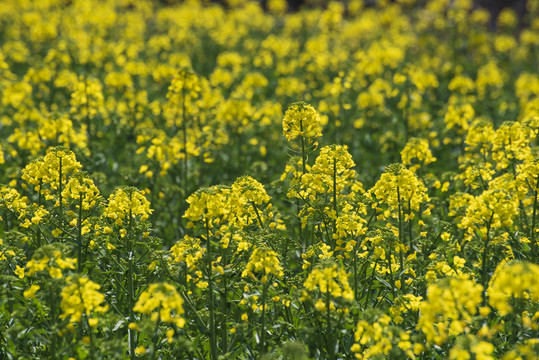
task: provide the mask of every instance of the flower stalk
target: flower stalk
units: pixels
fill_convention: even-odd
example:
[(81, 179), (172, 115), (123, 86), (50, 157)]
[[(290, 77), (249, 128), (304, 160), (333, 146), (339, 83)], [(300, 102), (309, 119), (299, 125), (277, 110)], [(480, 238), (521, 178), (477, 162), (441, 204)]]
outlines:
[(329, 286), (329, 282), (327, 283), (326, 294), (326, 313), (327, 337), (327, 347), (329, 360), (334, 360), (335, 358), (334, 350), (334, 346), (332, 334), (331, 313), (330, 305), (331, 303), (331, 296)]
[[(129, 221), (127, 239), (128, 249), (127, 247), (128, 261), (128, 279), (127, 277), (128, 285), (128, 307), (129, 319), (131, 322), (135, 320), (133, 306), (134, 308), (134, 290), (133, 267), (133, 257), (134, 257), (132, 249), (132, 208), (129, 211)], [(136, 340), (134, 331), (128, 328), (129, 342), (129, 346), (131, 359), (135, 359)]]
[(268, 280), (266, 279), (267, 280), (263, 283), (262, 298), (262, 313), (261, 317), (260, 344), (260, 353), (263, 354), (266, 352), (266, 347), (265, 338), (266, 332), (265, 328), (266, 322), (266, 302), (267, 296)]
[(77, 245), (77, 272), (81, 273), (82, 269), (82, 262), (83, 264), (82, 257), (82, 221), (83, 199), (83, 194), (84, 193), (80, 192), (79, 197), (79, 203), (78, 224)]
[(206, 267), (208, 282), (209, 311), (209, 324), (210, 346), (210, 355), (212, 360), (217, 360), (218, 356), (217, 355), (216, 330), (215, 324), (214, 303), (213, 281), (212, 272), (212, 264), (211, 243), (211, 239), (209, 227), (209, 221), (208, 216), (204, 216), (205, 218), (206, 238), (207, 244)]
[(530, 232), (530, 238), (532, 250), (531, 258), (533, 263), (537, 263), (537, 259), (538, 247), (537, 242), (535, 238), (536, 233), (535, 229), (536, 225), (537, 212), (538, 202), (539, 176), (537, 176), (537, 180), (534, 192), (534, 198), (532, 218), (532, 222)]

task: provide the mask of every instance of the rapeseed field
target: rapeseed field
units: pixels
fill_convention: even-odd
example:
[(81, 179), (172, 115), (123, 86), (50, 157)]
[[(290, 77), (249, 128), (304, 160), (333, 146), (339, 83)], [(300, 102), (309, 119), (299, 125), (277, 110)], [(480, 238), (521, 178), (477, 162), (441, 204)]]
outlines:
[(496, 17), (467, 0), (333, 1), (292, 10), (284, 0), (207, 2), (192, 0), (0, 0), (0, 359), (377, 359), (536, 360), (539, 356), (539, 63), (539, 0), (528, 0), (524, 19), (508, 7)]

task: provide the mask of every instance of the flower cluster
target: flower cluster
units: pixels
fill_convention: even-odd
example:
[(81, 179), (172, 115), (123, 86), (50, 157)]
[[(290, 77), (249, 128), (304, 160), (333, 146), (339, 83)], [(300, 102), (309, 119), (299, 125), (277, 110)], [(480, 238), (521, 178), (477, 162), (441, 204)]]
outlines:
[(496, 130), (495, 137), (492, 146), (492, 157), (496, 165), (496, 169), (499, 170), (504, 169), (511, 165), (513, 165), (517, 162), (522, 162), (529, 161), (534, 158), (531, 152), (530, 143), (536, 138), (539, 131), (539, 128), (526, 126), (518, 122), (506, 122)]
[(433, 155), (429, 147), (429, 143), (427, 139), (419, 138), (411, 138), (407, 143), (403, 150), (401, 152), (402, 164), (406, 166), (411, 166), (409, 170), (415, 171), (420, 167), (420, 163), (412, 166), (412, 160), (417, 159), (417, 161), (426, 165), (436, 161), (436, 159)]
[(249, 277), (256, 279), (255, 273), (259, 273), (262, 274), (261, 282), (265, 284), (268, 282), (268, 276), (272, 275), (280, 279), (284, 274), (283, 270), (276, 252), (267, 248), (258, 248), (253, 251), (245, 268), (242, 272), (242, 277)]
[(492, 360), (496, 359), (495, 354), (495, 348), (493, 344), (478, 337), (472, 335), (468, 335), (458, 341), (456, 345), (452, 348), (449, 355), (449, 359), (453, 360), (470, 359), (473, 355), (477, 359)]
[(68, 277), (66, 286), (62, 289), (60, 306), (62, 310), (61, 319), (68, 319), (71, 323), (79, 323), (84, 315), (90, 326), (95, 327), (98, 322), (97, 313), (104, 313), (109, 309), (108, 305), (103, 305), (105, 298), (103, 294), (99, 292), (100, 285), (93, 282), (86, 277)]
[(180, 328), (185, 325), (185, 319), (181, 316), (184, 314), (183, 303), (184, 302), (182, 298), (171, 284), (165, 282), (163, 283), (158, 283), (150, 284), (148, 288), (140, 296), (133, 309), (134, 311), (151, 316), (152, 321), (159, 321), (170, 324), (174, 324)]
[(355, 342), (351, 349), (356, 359), (368, 359), (380, 357), (387, 357), (390, 353), (396, 358), (400, 357), (415, 358), (415, 352), (419, 353), (422, 349), (421, 344), (412, 344), (410, 333), (391, 326), (391, 316), (374, 313), (365, 315), (366, 319), (360, 320), (357, 325), (354, 335)]
[(82, 166), (76, 159), (75, 154), (67, 148), (60, 146), (48, 150), (46, 155), (41, 159), (33, 161), (24, 168), (22, 179), (34, 186), (35, 190), (39, 192), (43, 192), (48, 198), (52, 198), (49, 191), (41, 189), (42, 184), (49, 184), (51, 189), (57, 190), (61, 184), (65, 184), (68, 176), (78, 171)]
[(139, 216), (142, 221), (146, 220), (152, 212), (150, 208), (150, 204), (142, 192), (134, 188), (119, 188), (113, 193), (109, 197), (107, 206), (104, 212), (104, 216), (112, 219), (120, 226), (122, 226), (125, 220)]
[(171, 85), (169, 86), (167, 96), (168, 101), (178, 107), (178, 111), (184, 118), (184, 122), (186, 114), (182, 112), (187, 108), (192, 109), (194, 101), (198, 98), (201, 91), (199, 80), (193, 72), (183, 70), (179, 70), (171, 81)]
[(95, 185), (92, 179), (79, 173), (78, 173), (69, 180), (61, 194), (65, 200), (70, 199), (75, 201), (77, 208), (82, 204), (82, 209), (89, 210), (95, 206), (97, 202), (100, 198), (100, 193), (98, 189)]
[(430, 201), (426, 188), (421, 180), (410, 170), (399, 164), (392, 164), (386, 168), (386, 170), (381, 176), (374, 186), (369, 192), (373, 195), (375, 199), (388, 205), (391, 211), (392, 217), (398, 217), (400, 212), (405, 209), (409, 212), (413, 211), (418, 212), (422, 203)]
[(200, 246), (200, 240), (186, 235), (182, 240), (178, 242), (170, 248), (171, 257), (171, 261), (175, 263), (185, 263), (189, 270), (196, 269), (196, 265), (198, 261), (204, 256), (205, 249)]
[[(39, 249), (39, 251), (26, 263), (26, 276), (33, 276), (46, 270), (50, 277), (57, 279), (63, 277), (63, 270), (75, 269), (76, 263), (76, 259), (67, 257), (65, 257), (61, 250), (57, 249), (54, 245), (49, 245)], [(22, 271), (19, 276), (24, 275), (24, 270), (20, 270)]]
[[(303, 102), (297, 102), (291, 105), (290, 105), (286, 112), (282, 122), (283, 130), (283, 134), (290, 143), (298, 138), (300, 138), (304, 146), (309, 146), (316, 145), (315, 139), (322, 136), (321, 129), (321, 121), (320, 116), (312, 106)], [(301, 147), (297, 147), (296, 150), (301, 150)]]
[(421, 304), (418, 326), (426, 336), (428, 342), (441, 345), (448, 341), (449, 337), (470, 331), (469, 326), (473, 317), (477, 312), (482, 300), (483, 287), (475, 283), (471, 280), (452, 278), (447, 278), (429, 286), (427, 292), (427, 300)]
[(221, 187), (213, 186), (214, 187), (201, 189), (190, 195), (186, 201), (189, 205), (189, 207), (183, 216), (191, 221), (209, 221), (211, 226), (215, 220), (216, 224), (220, 223), (221, 218), (227, 215), (227, 210), (226, 201), (229, 190)]
[[(85, 120), (89, 118), (94, 118), (99, 114), (105, 114), (103, 88), (100, 80), (92, 77), (79, 76), (78, 80), (74, 85), (74, 89), (71, 95), (70, 103), (71, 107), (70, 112), (81, 120)], [(86, 131), (91, 131), (88, 127)], [(86, 124), (87, 128), (90, 124)]]
[(348, 147), (340, 145), (331, 145), (322, 148), (314, 164), (306, 174), (301, 178), (302, 188), (301, 196), (314, 201), (316, 194), (323, 194), (335, 191), (340, 194), (346, 186), (352, 186), (355, 175), (353, 168), (355, 165), (348, 151)]
[[(347, 272), (341, 267), (329, 260), (322, 263), (314, 268), (309, 274), (303, 285), (305, 289), (313, 294), (319, 293), (320, 297), (315, 304), (316, 309), (322, 312), (328, 311), (334, 311), (337, 307), (335, 301), (340, 300), (353, 300), (354, 296), (353, 292), (349, 284)], [(303, 296), (304, 300), (310, 299), (310, 295), (304, 291)], [(330, 299), (329, 304), (327, 299)], [(326, 307), (329, 305), (329, 309)]]
[(458, 226), (466, 230), (471, 234), (478, 230), (486, 237), (489, 229), (494, 229), (511, 226), (514, 218), (518, 212), (518, 203), (506, 191), (499, 189), (490, 189), (485, 191), (480, 195), (472, 199), (468, 204), (466, 214)]
[(500, 264), (497, 268), (493, 276), (490, 281), (487, 293), (489, 300), (489, 304), (498, 311), (501, 316), (505, 316), (513, 312), (516, 299), (538, 303), (539, 299), (539, 286), (536, 280), (539, 273), (539, 265), (516, 261)]
[(263, 228), (266, 226), (266, 220), (271, 220), (270, 228), (274, 229), (277, 225), (273, 218), (273, 213), (268, 211), (271, 207), (270, 201), (270, 197), (267, 193), (262, 184), (249, 176), (242, 176), (235, 181), (231, 187), (231, 194), (228, 205), (230, 209), (229, 218), (229, 222), (231, 226), (239, 228), (244, 228), (254, 223)]
[(17, 190), (6, 186), (0, 185), (0, 207), (1, 207), (13, 213), (18, 214), (22, 217), (26, 214), (26, 209), (28, 206), (28, 198), (24, 196), (21, 196)]

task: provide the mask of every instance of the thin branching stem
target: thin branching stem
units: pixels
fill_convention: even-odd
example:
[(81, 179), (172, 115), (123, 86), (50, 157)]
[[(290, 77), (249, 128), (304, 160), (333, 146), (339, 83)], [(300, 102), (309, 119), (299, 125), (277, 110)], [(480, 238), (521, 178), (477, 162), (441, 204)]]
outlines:
[(210, 354), (212, 360), (217, 360), (218, 356), (217, 355), (216, 332), (215, 324), (214, 303), (212, 268), (211, 240), (211, 238), (209, 227), (209, 220), (207, 214), (205, 214), (206, 242), (207, 240), (207, 263), (206, 265), (207, 269), (209, 304), (209, 316), (210, 338)]
[(532, 222), (530, 232), (530, 236), (532, 255), (532, 261), (534, 264), (537, 263), (537, 259), (538, 247), (535, 237), (536, 231), (535, 233), (536, 223), (538, 203), (538, 196), (539, 180), (539, 176), (537, 176), (536, 187), (535, 185), (534, 196), (534, 200), (532, 218)]
[(490, 218), (487, 224), (485, 238), (483, 246), (482, 261), (481, 278), (481, 282), (484, 288), (486, 289), (487, 283), (487, 268), (488, 256), (490, 240), (490, 231), (494, 215), (494, 211), (493, 210)]
[(80, 273), (82, 270), (82, 220), (83, 198), (83, 194), (82, 191), (79, 195), (79, 205), (78, 224), (77, 245), (77, 271)]
[(59, 180), (58, 178), (59, 184), (58, 192), (59, 200), (59, 224), (62, 229), (63, 225), (63, 207), (62, 188), (62, 157), (59, 157)]
[(329, 285), (329, 281), (328, 281), (326, 287), (327, 285), (326, 292), (326, 310), (327, 334), (327, 345), (329, 358), (330, 360), (334, 360), (335, 359), (333, 339), (332, 335), (331, 312), (330, 303), (331, 305), (331, 297)]
[[(128, 279), (127, 277), (128, 285), (128, 299), (127, 303), (128, 309), (129, 319), (132, 323), (134, 320), (134, 279), (133, 262), (132, 239), (133, 234), (132, 233), (132, 209), (129, 209), (129, 214), (127, 240), (128, 248), (127, 246), (128, 264)], [(132, 329), (128, 329), (129, 339), (129, 346), (131, 360), (136, 358), (135, 352), (136, 344), (135, 333)]]
[(267, 280), (263, 283), (262, 298), (262, 310), (261, 321), (260, 342), (260, 353), (263, 354), (265, 353), (266, 349), (265, 337), (266, 331), (265, 327), (266, 323), (266, 301), (267, 297), (268, 279), (265, 279)]

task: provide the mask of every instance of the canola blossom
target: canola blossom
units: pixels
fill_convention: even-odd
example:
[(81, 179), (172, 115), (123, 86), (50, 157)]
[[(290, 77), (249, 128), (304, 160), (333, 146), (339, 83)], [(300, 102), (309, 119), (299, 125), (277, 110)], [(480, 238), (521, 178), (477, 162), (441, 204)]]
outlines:
[(62, 310), (61, 319), (68, 318), (73, 323), (81, 322), (83, 315), (92, 327), (97, 325), (98, 320), (93, 313), (102, 313), (108, 311), (108, 305), (102, 305), (105, 297), (99, 291), (101, 286), (86, 278), (68, 277), (66, 286), (62, 289), (60, 307)]
[(165, 283), (161, 283), (159, 284), (151, 284), (146, 291), (142, 293), (133, 310), (145, 314), (150, 314), (153, 321), (158, 320), (167, 323), (172, 323), (179, 327), (183, 327), (186, 321), (180, 316), (184, 313), (183, 306), (183, 300), (172, 285)]
[(287, 140), (292, 141), (299, 137), (312, 142), (315, 138), (322, 136), (320, 120), (320, 116), (312, 106), (303, 102), (298, 102), (291, 105), (286, 112), (283, 119), (283, 134)]

